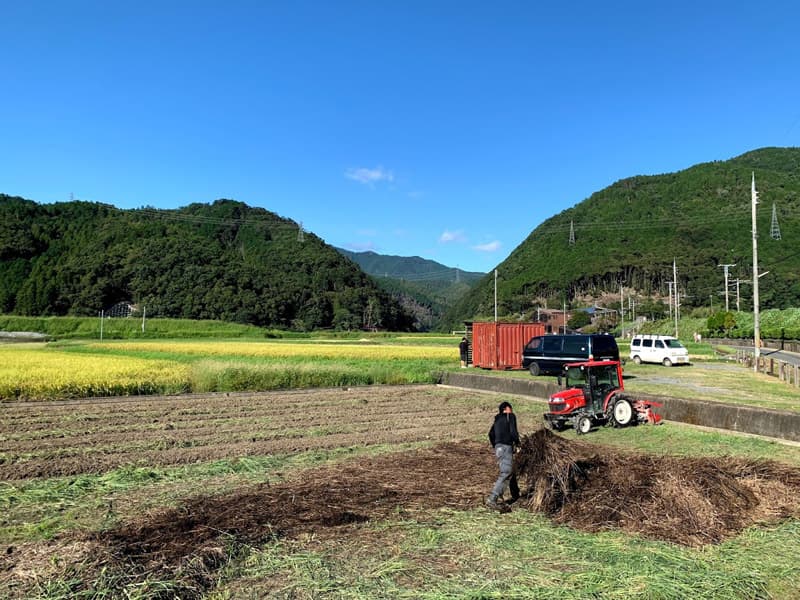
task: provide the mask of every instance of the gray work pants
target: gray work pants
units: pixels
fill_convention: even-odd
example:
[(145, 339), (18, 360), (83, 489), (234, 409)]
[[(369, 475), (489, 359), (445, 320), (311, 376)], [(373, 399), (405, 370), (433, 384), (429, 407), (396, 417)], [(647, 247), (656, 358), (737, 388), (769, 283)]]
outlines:
[(511, 445), (501, 444), (496, 444), (494, 450), (498, 463), (500, 474), (494, 485), (490, 498), (494, 501), (502, 495), (512, 476), (513, 470), (513, 449)]

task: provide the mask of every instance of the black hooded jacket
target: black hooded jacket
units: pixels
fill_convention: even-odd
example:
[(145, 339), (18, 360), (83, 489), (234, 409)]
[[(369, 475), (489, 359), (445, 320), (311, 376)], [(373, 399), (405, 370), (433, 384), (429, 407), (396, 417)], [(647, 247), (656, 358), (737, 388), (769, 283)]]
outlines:
[(496, 416), (493, 424), (489, 431), (489, 439), (493, 448), (496, 444), (516, 445), (520, 443), (520, 440), (517, 428), (516, 417), (513, 413), (503, 413), (505, 403), (500, 405), (498, 414)]

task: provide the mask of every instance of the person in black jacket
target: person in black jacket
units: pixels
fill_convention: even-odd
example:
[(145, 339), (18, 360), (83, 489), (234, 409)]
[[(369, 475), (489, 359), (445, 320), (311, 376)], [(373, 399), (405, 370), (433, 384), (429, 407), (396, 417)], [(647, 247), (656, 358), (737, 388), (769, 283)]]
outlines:
[(513, 501), (519, 497), (519, 489), (513, 470), (513, 458), (514, 446), (520, 443), (516, 420), (511, 403), (503, 401), (498, 408), (498, 413), (495, 417), (494, 422), (488, 433), (490, 442), (494, 449), (499, 468), (499, 476), (495, 483), (491, 493), (486, 500), (486, 506), (497, 510), (502, 508), (498, 501), (508, 485)]
[(461, 364), (461, 368), (466, 368), (467, 366), (469, 345), (468, 341), (466, 337), (462, 337), (462, 339), (459, 345), (460, 358)]

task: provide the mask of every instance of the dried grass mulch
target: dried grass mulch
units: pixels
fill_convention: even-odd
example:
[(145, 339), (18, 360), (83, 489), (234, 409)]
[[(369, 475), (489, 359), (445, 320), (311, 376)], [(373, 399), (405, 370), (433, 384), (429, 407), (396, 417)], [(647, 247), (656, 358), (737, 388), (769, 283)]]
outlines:
[(758, 522), (783, 518), (797, 514), (800, 488), (800, 470), (776, 463), (727, 457), (711, 458), (686, 458), (625, 452), (560, 437), (544, 428), (524, 437), (515, 458), (515, 468), (523, 486), (523, 497), (518, 503), (531, 510), (543, 512), (558, 522), (585, 531), (620, 529), (646, 537), (694, 547), (719, 542)]

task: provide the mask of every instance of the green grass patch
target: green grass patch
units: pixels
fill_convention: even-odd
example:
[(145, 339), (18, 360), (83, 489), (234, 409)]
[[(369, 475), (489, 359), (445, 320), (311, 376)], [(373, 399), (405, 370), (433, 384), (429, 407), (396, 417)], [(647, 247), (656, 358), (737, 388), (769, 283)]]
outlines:
[[(227, 570), (226, 583), (208, 597), (217, 600), (237, 597), (245, 590), (259, 597), (273, 597), (279, 587), (281, 598), (417, 598), (426, 599), (459, 598), (507, 598), (570, 599), (603, 598), (665, 600), (696, 598), (739, 600), (746, 598), (790, 598), (797, 592), (796, 580), (800, 570), (800, 547), (796, 542), (800, 527), (796, 520), (765, 529), (755, 528), (720, 546), (692, 549), (611, 532), (590, 534), (555, 525), (545, 518), (520, 509), (502, 517), (487, 511), (456, 512), (443, 510), (426, 520), (402, 518), (369, 526), (369, 534), (326, 544), (285, 541), (266, 545)], [(772, 544), (787, 550), (780, 553), (770, 551)]]
[(364, 360), (308, 362), (302, 359), (286, 359), (267, 361), (262, 359), (256, 362), (240, 360), (233, 361), (203, 360), (192, 365), (190, 380), (191, 389), (196, 392), (208, 392), (287, 389), (383, 384), (435, 383), (439, 377), (428, 361), (374, 361)]

